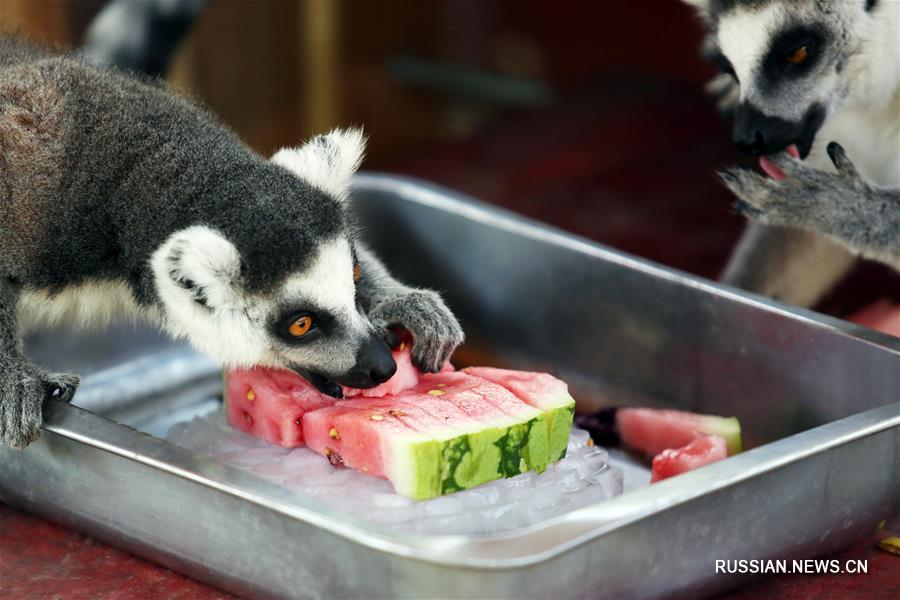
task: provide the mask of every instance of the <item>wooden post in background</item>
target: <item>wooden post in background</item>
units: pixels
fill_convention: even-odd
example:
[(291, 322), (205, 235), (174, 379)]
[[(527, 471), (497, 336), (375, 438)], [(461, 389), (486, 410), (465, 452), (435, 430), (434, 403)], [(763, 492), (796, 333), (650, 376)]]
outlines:
[(342, 114), (340, 82), (341, 64), (340, 54), (341, 38), (339, 29), (341, 4), (338, 0), (304, 0), (301, 4), (297, 39), (301, 80), (300, 124), (305, 137), (322, 132), (341, 124)]
[(42, 42), (68, 45), (72, 42), (67, 11), (68, 2), (64, 0), (0, 0), (0, 34), (4, 35), (17, 34), (32, 38), (37, 41)]

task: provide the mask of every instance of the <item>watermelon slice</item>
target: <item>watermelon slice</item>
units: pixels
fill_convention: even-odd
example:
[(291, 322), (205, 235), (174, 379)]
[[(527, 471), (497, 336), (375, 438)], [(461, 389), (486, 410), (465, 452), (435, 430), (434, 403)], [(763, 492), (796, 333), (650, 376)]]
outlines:
[(440, 373), (421, 375), (411, 364), (408, 347), (400, 347), (395, 355), (399, 369), (392, 380), (382, 385), (379, 398), (352, 391), (339, 402), (318, 392), (308, 382), (291, 372), (266, 369), (237, 370), (227, 373), (226, 395), (228, 422), (241, 430), (288, 448), (304, 444), (327, 457), (334, 465), (354, 468), (370, 475), (390, 479), (398, 493), (416, 499), (430, 498), (533, 470), (539, 473), (564, 455), (575, 406), (565, 384), (546, 374), (484, 369), (484, 378), (469, 371), (455, 373), (449, 365)]
[(728, 455), (726, 439), (718, 435), (702, 435), (697, 437), (687, 445), (676, 449), (666, 449), (662, 451), (653, 458), (652, 467), (651, 484), (659, 481), (700, 467), (726, 458)]
[(733, 455), (742, 451), (742, 442), (740, 424), (738, 419), (692, 413), (683, 411), (642, 408), (619, 408), (616, 414), (616, 426), (622, 441), (625, 445), (650, 455), (656, 455), (667, 449), (678, 448), (689, 445), (699, 434), (716, 435), (722, 437), (726, 443), (728, 455)]
[(564, 458), (575, 411), (575, 401), (569, 393), (567, 385), (562, 381), (546, 373), (537, 373), (521, 371), (514, 371), (488, 367), (470, 367), (463, 370), (467, 374), (478, 377), (502, 386), (514, 394), (522, 401), (546, 414), (551, 462)]

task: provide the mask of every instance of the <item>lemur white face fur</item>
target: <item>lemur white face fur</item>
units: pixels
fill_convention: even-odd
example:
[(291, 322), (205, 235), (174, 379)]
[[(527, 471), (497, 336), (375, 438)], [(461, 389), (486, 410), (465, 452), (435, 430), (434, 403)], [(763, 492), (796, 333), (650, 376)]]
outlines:
[[(154, 253), (151, 260), (157, 292), (164, 306), (164, 325), (173, 336), (188, 339), (196, 348), (229, 366), (265, 365), (294, 369), (308, 376), (321, 376), (336, 382), (357, 387), (370, 387), (390, 377), (396, 369), (386, 346), (357, 303), (355, 279), (357, 266), (351, 232), (344, 231), (316, 246), (316, 254), (303, 269), (288, 275), (272, 292), (249, 294), (240, 287), (241, 256), (233, 244), (220, 233), (204, 225), (195, 225), (175, 232)], [(352, 177), (364, 153), (364, 138), (359, 130), (334, 131), (297, 148), (282, 148), (271, 160), (340, 202), (346, 202)], [(200, 300), (191, 291), (198, 288), (205, 292)]]
[[(881, 9), (875, 0), (685, 0), (699, 9), (710, 29), (712, 50), (725, 78), (731, 77), (738, 86), (733, 92), (735, 104), (734, 142), (741, 150), (753, 155), (771, 155), (795, 145), (801, 158), (809, 154), (819, 130), (827, 119), (843, 106), (876, 100), (873, 96), (893, 94), (900, 71), (897, 66), (898, 50), (890, 45), (893, 35), (884, 36), (880, 28), (891, 27), (890, 19), (877, 19), (872, 13)], [(885, 71), (873, 72), (873, 65), (882, 65)]]

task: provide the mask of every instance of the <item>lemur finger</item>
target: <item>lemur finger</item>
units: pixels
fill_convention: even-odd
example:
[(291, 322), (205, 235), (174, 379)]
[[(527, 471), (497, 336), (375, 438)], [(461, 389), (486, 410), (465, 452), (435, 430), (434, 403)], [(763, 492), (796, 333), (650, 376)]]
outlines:
[(772, 180), (745, 169), (737, 168), (732, 168), (718, 174), (721, 180), (729, 190), (744, 202), (752, 205), (757, 208), (764, 208), (765, 201), (778, 184)]
[(80, 382), (80, 376), (69, 373), (55, 373), (53, 374), (45, 374), (42, 381), (47, 399), (51, 398), (63, 401), (67, 403), (71, 402)]
[(434, 360), (435, 341), (432, 336), (414, 336), (413, 343), (413, 363), (419, 370), (425, 373), (436, 373), (439, 369), (434, 368), (435, 358)]
[(391, 350), (394, 350), (398, 348), (401, 342), (399, 337), (395, 329), (390, 327), (384, 327), (383, 329), (384, 333), (383, 333), (382, 337)]
[[(24, 400), (22, 404), (22, 408), (20, 416), (20, 435), (22, 448), (37, 440), (40, 435), (40, 428), (42, 421), (42, 398), (38, 397), (33, 397)], [(40, 391), (36, 389), (32, 389), (29, 393), (36, 394)]]
[(778, 167), (790, 178), (796, 178), (801, 176), (810, 169), (799, 159), (795, 158), (785, 151), (783, 151), (767, 158)]
[(40, 407), (40, 398), (35, 402), (34, 395), (36, 391), (25, 380), (21, 382), (1, 401), (2, 407), (2, 441), (9, 446), (16, 449), (22, 449), (39, 438), (42, 418)]
[(762, 211), (742, 200), (739, 198), (733, 202), (733, 207), (736, 212), (744, 216), (751, 218), (756, 218), (762, 215)]
[(840, 175), (854, 179), (859, 179), (860, 176), (855, 166), (846, 153), (844, 149), (839, 143), (832, 141), (827, 145), (827, 152), (835, 167)]

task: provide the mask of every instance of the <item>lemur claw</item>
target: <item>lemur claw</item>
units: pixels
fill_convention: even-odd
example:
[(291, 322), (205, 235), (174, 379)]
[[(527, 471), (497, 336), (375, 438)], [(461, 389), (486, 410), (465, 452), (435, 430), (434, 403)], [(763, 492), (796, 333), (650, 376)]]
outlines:
[(47, 399), (54, 399), (69, 403), (73, 400), (75, 393), (80, 382), (80, 376), (69, 373), (42, 373), (42, 379)]
[(368, 315), (372, 323), (387, 333), (394, 327), (401, 327), (409, 331), (413, 338), (412, 357), (413, 364), (422, 372), (433, 373), (439, 372), (455, 350), (464, 340), (463, 332), (456, 318), (437, 293), (429, 290), (412, 290), (395, 295), (373, 307)]
[(392, 351), (398, 348), (401, 342), (400, 338), (397, 333), (394, 329), (386, 329), (383, 334), (383, 338), (385, 342)]
[(755, 218), (760, 216), (762, 212), (746, 202), (738, 198), (734, 201), (733, 206), (735, 211), (740, 214), (750, 218)]
[(0, 374), (0, 441), (6, 445), (18, 449), (24, 448), (39, 438), (43, 405), (48, 399), (59, 399), (67, 402), (71, 401), (79, 382), (78, 376), (71, 374), (51, 374), (40, 371), (27, 364), (19, 364), (5, 365)]

